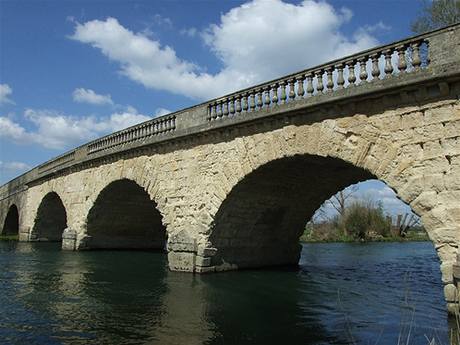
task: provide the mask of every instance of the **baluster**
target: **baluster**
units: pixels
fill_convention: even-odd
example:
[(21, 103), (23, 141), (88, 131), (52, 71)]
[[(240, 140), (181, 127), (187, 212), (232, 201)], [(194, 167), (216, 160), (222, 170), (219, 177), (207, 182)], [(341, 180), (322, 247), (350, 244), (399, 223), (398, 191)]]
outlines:
[(280, 84), (281, 90), (281, 94), (280, 98), (281, 100), (281, 104), (285, 104), (286, 102), (287, 97), (286, 92), (286, 81), (281, 81)]
[(275, 105), (279, 104), (278, 103), (278, 85), (279, 84), (275, 83), (271, 86), (272, 96), (272, 103)]
[(235, 114), (235, 98), (233, 95), (230, 99), (230, 111), (229, 109), (230, 114), (233, 114), (231, 115)]
[(244, 112), (247, 112), (248, 110), (248, 95), (245, 91), (245, 94), (244, 92), (242, 96), (243, 98), (243, 106), (242, 108)]
[(385, 66), (384, 70), (386, 77), (390, 77), (393, 72), (394, 69), (393, 68), (391, 60), (392, 54), (393, 53), (392, 49), (388, 49), (383, 52), (385, 59)]
[(223, 116), (228, 116), (229, 112), (228, 105), (228, 100), (226, 97), (223, 101)]
[(334, 85), (333, 79), (332, 77), (333, 73), (333, 69), (332, 67), (328, 67), (326, 70), (327, 76), (327, 86), (328, 92), (332, 92)]
[(295, 96), (295, 78), (292, 78), (288, 80), (289, 88), (289, 96), (290, 100), (294, 100)]
[(427, 52), (426, 56), (425, 60), (426, 58), (425, 64), (426, 62), (425, 66), (428, 66), (430, 63), (431, 62), (430, 57), (431, 53), (429, 45), (430, 45), (430, 42), (427, 40), (423, 40), (423, 41), (426, 45), (426, 52)]
[(253, 90), (249, 92), (250, 94), (250, 108), (251, 112), (255, 111), (256, 106), (255, 101), (255, 94)]
[(170, 128), (170, 120), (171, 119), (167, 118), (165, 119), (164, 120), (164, 132), (168, 132)]
[(241, 113), (242, 109), (241, 100), (241, 95), (237, 95), (236, 102), (236, 111), (238, 114)]
[(416, 42), (411, 45), (412, 50), (412, 65), (416, 71), (420, 68), (421, 64), (420, 51), (420, 42)]
[(355, 73), (355, 66), (356, 62), (355, 60), (351, 60), (351, 61), (346, 62), (346, 64), (348, 67), (349, 74), (348, 77), (349, 86), (354, 86), (357, 79)]
[(345, 83), (343, 71), (344, 69), (344, 64), (339, 64), (335, 66), (336, 69), (338, 74), (337, 83), (337, 89), (343, 89), (344, 87), (344, 83)]
[(372, 69), (371, 73), (373, 77), (373, 81), (375, 81), (379, 79), (380, 74), (380, 70), (379, 63), (378, 61), (381, 54), (382, 53), (374, 53), (376, 54), (371, 55), (372, 65)]
[(362, 83), (367, 82), (368, 75), (367, 70), (367, 66), (366, 66), (368, 59), (368, 57), (366, 56), (358, 59), (358, 62), (360, 66), (360, 73), (359, 75), (361, 84)]
[(261, 109), (263, 105), (262, 94), (262, 89), (258, 89), (256, 90), (257, 96), (257, 105), (258, 109)]
[(407, 49), (405, 45), (403, 45), (396, 48), (398, 53), (398, 68), (401, 73), (403, 73), (405, 72), (407, 68), (407, 64), (405, 56), (406, 49)]
[(296, 81), (297, 79), (297, 96), (298, 94), (299, 98), (303, 98), (304, 94), (305, 94), (304, 87), (303, 82), (304, 84), (305, 76), (303, 75), (299, 75), (301, 76), (297, 76)]
[(208, 106), (208, 110), (207, 119), (209, 121), (211, 121), (213, 116), (212, 112), (213, 106), (211, 102)]
[(208, 121), (212, 121), (214, 118), (214, 105), (215, 104), (211, 103), (209, 105), (208, 117)]
[(264, 103), (266, 108), (269, 108), (271, 100), (270, 99), (270, 88), (269, 86), (265, 86), (264, 89), (265, 96)]
[(213, 102), (212, 105), (212, 120), (216, 120), (218, 115), (217, 114), (218, 109), (217, 108), (217, 102)]
[(317, 78), (317, 89), (318, 93), (322, 93), (322, 92), (324, 89), (323, 79), (323, 75), (324, 71), (322, 70), (318, 70), (320, 71), (315, 71), (315, 74)]
[(219, 100), (218, 103), (217, 114), (220, 119), (223, 115), (222, 106), (222, 100)]
[(314, 91), (313, 82), (313, 75), (312, 73), (308, 73), (306, 76), (307, 84), (306, 89), (307, 95), (312, 96)]

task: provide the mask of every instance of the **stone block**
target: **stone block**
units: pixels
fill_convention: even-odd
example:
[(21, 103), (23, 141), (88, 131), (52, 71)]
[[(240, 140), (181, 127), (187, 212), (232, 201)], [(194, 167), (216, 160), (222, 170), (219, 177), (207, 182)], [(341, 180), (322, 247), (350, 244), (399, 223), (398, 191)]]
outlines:
[(70, 228), (66, 228), (63, 232), (62, 239), (62, 249), (65, 250), (75, 250), (76, 248), (77, 236), (77, 232), (74, 230)]
[(195, 254), (187, 252), (168, 252), (168, 262), (170, 270), (175, 271), (193, 272), (195, 267)]
[(458, 302), (458, 292), (457, 287), (453, 284), (448, 284), (444, 286), (444, 295), (447, 302)]
[(214, 266), (208, 267), (204, 267), (198, 266), (196, 267), (195, 268), (195, 272), (200, 274), (209, 273), (213, 273), (217, 270), (216, 269)]
[(198, 247), (197, 254), (201, 256), (207, 257), (211, 257), (215, 255), (217, 252), (217, 248), (205, 247), (206, 248), (201, 247)]
[(205, 257), (197, 255), (195, 259), (195, 262), (197, 266), (206, 267), (211, 265), (211, 257)]

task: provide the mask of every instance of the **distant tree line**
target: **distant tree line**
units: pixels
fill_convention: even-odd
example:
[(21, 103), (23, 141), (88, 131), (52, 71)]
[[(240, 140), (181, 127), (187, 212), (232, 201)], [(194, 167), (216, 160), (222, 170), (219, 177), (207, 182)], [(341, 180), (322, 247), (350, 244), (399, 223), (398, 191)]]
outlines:
[[(405, 238), (416, 239), (426, 239), (426, 234), (424, 229), (420, 224), (419, 218), (411, 213), (397, 215), (395, 218), (385, 214), (383, 207), (381, 203), (377, 203), (369, 199), (353, 201), (348, 205), (339, 203), (341, 212), (332, 217), (322, 217), (318, 219), (310, 221), (307, 225), (301, 240), (306, 241), (363, 241), (396, 240)], [(338, 195), (339, 200), (342, 195)]]

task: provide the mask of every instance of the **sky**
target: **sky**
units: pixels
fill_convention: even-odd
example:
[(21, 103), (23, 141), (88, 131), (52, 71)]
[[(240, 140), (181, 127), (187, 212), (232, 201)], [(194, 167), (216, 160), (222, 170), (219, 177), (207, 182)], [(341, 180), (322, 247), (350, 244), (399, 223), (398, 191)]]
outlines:
[[(106, 0), (84, 1), (10, 1), (0, 0), (0, 185), (33, 167), (74, 147), (106, 134), (152, 118), (196, 104), (226, 93), (372, 47), (411, 36), (410, 25), (421, 5), (418, 0), (359, 0), (299, 1), (263, 0), (241, 1), (110, 1)], [(377, 181), (360, 184), (358, 195), (371, 194), (376, 198), (387, 197), (394, 191)], [(409, 209), (401, 203), (397, 204), (386, 200), (383, 205), (391, 213), (405, 212)]]

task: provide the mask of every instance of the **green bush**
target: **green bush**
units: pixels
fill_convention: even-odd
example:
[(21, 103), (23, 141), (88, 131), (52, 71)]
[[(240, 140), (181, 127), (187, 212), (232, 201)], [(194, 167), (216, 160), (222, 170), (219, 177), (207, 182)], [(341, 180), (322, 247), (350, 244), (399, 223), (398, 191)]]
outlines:
[(376, 206), (371, 203), (355, 202), (348, 207), (343, 218), (342, 222), (344, 229), (344, 233), (358, 239), (365, 239), (377, 235), (385, 237), (390, 233), (391, 226), (391, 222), (385, 215), (381, 206), (381, 205)]

